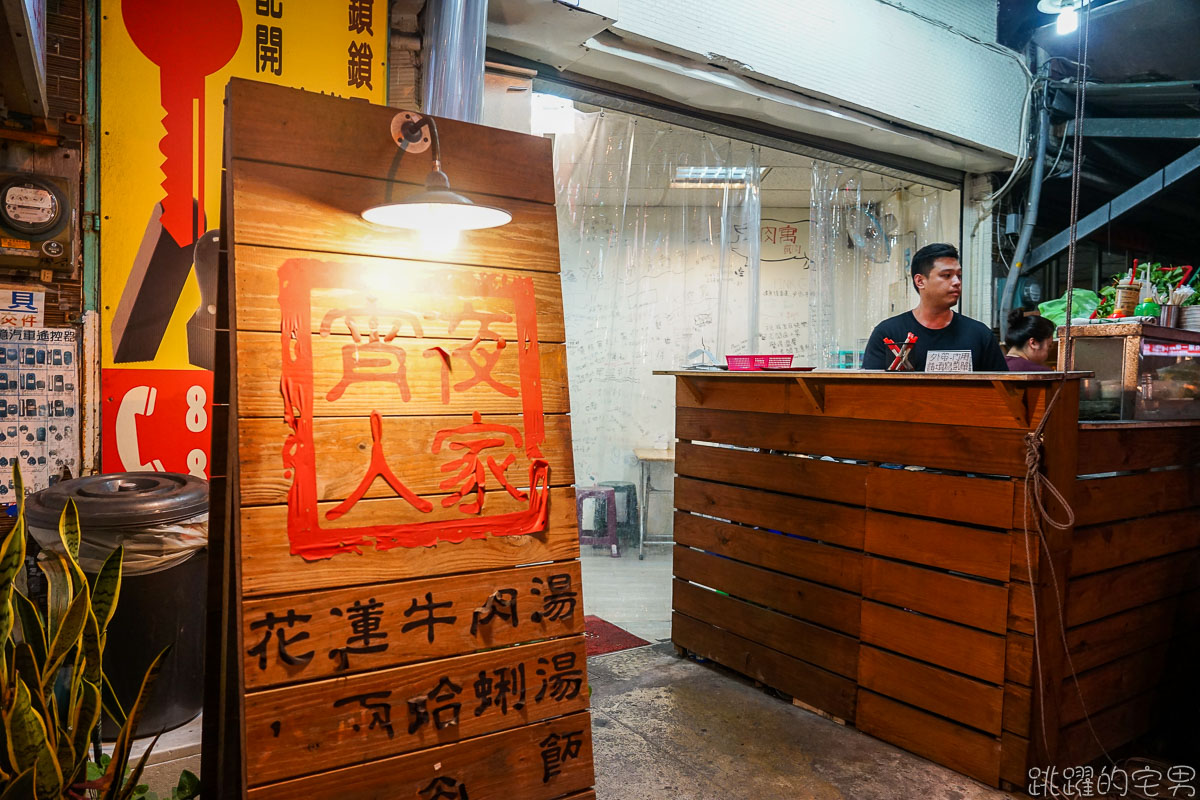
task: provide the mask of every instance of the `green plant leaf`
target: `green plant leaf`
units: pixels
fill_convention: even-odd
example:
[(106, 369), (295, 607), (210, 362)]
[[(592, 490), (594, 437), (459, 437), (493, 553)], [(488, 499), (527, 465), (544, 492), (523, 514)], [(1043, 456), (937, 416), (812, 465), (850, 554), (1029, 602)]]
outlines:
[(45, 721), (35, 712), (31, 704), (31, 692), (19, 676), (15, 682), (15, 695), (11, 709), (4, 717), (10, 761), (20, 770), (35, 768), (34, 795), (38, 800), (59, 800), (62, 788), (62, 774), (54, 752), (49, 745)]
[(19, 591), (14, 591), (12, 597), (13, 604), (21, 623), (22, 640), (31, 646), (34, 658), (40, 671), (44, 666), (47, 652), (46, 634), (43, 621), (32, 601)]
[(93, 732), (100, 719), (101, 710), (100, 687), (94, 683), (85, 680), (82, 685), (80, 701), (74, 710), (74, 714), (72, 718), (72, 733), (75, 752), (81, 756), (85, 754)]
[(118, 796), (118, 800), (130, 800), (136, 791), (139, 796), (145, 797), (149, 791), (149, 786), (138, 783), (151, 754), (162, 734), (161, 730), (149, 744), (136, 765)]
[(96, 619), (90, 608), (89, 610), (82, 635), (82, 648), (85, 660), (84, 667), (84, 677), (96, 684), (100, 684), (102, 680), (101, 674), (102, 668), (103, 639), (98, 632)]
[(46, 621), (47, 639), (53, 639), (74, 597), (68, 566), (65, 557), (52, 551), (43, 550), (38, 562), (40, 568), (47, 578), (47, 600)]
[(30, 768), (20, 773), (7, 787), (0, 796), (0, 800), (27, 800), (34, 795), (34, 769)]
[[(163, 661), (172, 648), (168, 645), (154, 659), (145, 674), (141, 686), (113, 748), (113, 757), (106, 771), (106, 778), (113, 779), (123, 775), (128, 759), (137, 727), (154, 685), (161, 671)], [(118, 800), (121, 787), (119, 778), (111, 781), (103, 796), (104, 800)], [(143, 755), (143, 760), (150, 754), (152, 747)]]
[(73, 560), (78, 560), (81, 533), (77, 506), (73, 499), (68, 498), (60, 516), (59, 525), (59, 534), (65, 550)]
[(173, 800), (193, 800), (201, 795), (201, 786), (200, 779), (193, 773), (186, 769), (182, 771), (177, 784), (174, 788), (172, 796)]
[(19, 518), (0, 548), (0, 591), (6, 591), (13, 585), (17, 572), (24, 563), (25, 555), (25, 527), (23, 518)]
[[(38, 687), (42, 686), (41, 679), (40, 667), (36, 662), (32, 649), (28, 643), (23, 642), (16, 645), (14, 653), (14, 665), (16, 673), (27, 687)], [(45, 699), (41, 692), (31, 693), (30, 702), (34, 709), (46, 720), (50, 719), (45, 706)]]
[(79, 643), (90, 612), (88, 594), (84, 592), (75, 597), (50, 645), (43, 674), (44, 685), (48, 688), (56, 678), (57, 671), (65, 659)]
[(18, 519), (24, 520), (25, 497), (24, 482), (20, 469), (19, 462), (14, 461), (14, 486), (18, 509)]
[(106, 559), (104, 564), (94, 580), (92, 590), (92, 607), (101, 634), (105, 631), (114, 614), (119, 597), (122, 574), (123, 546), (119, 546)]
[(102, 674), (101, 677), (101, 690), (102, 706), (105, 713), (114, 721), (119, 725), (123, 727), (127, 721), (127, 713), (124, 709), (111, 684), (107, 676)]

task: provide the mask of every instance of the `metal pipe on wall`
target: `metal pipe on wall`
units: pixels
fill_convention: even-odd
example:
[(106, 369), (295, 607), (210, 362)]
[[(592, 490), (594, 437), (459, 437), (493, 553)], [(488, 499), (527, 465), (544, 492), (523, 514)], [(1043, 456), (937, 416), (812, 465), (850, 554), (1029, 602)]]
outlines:
[(1038, 127), (1032, 171), (1025, 213), (1011, 267), (1002, 292), (999, 314), (999, 325), (1002, 342), (1007, 333), (1008, 315), (1013, 308), (1022, 265), (1028, 252), (1037, 218), (1041, 191), (1045, 170), (1045, 157), (1050, 125), (1048, 104), (1043, 96), (1038, 118)]
[(488, 3), (484, 0), (434, 0), (426, 5), (423, 46), (424, 66), (422, 81), (422, 107), (427, 114), (475, 123), (482, 121), (483, 85)]

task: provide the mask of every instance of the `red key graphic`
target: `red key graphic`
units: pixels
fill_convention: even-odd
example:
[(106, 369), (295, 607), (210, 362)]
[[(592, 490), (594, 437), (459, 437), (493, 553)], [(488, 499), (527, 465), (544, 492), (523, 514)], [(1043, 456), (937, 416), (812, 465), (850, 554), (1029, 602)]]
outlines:
[[(133, 41), (140, 51), (160, 68), (160, 95), (165, 114), (163, 121), (166, 132), (158, 147), (165, 157), (161, 224), (179, 246), (187, 246), (196, 240), (204, 213), (205, 142), (204, 79), (224, 66), (234, 56), (241, 38), (242, 20), (237, 0), (122, 0), (122, 18)], [(197, 141), (193, 142), (193, 102), (196, 103)], [(193, 153), (196, 158), (197, 185), (193, 186)], [(193, 198), (199, 201), (193, 214)]]

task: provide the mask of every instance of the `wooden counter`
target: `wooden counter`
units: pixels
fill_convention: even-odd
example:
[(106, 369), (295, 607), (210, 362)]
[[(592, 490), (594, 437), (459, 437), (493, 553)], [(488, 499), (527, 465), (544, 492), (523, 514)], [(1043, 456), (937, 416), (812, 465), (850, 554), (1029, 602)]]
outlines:
[[(1167, 669), (1200, 632), (1200, 424), (1079, 424), (1077, 372), (1060, 385), (1056, 373), (888, 374), (879, 371), (726, 373), (668, 372), (677, 378), (673, 640), (677, 646), (732, 668), (883, 739), (988, 783), (1024, 786), (1029, 766), (1083, 764), (1101, 754), (1083, 711), (1109, 750), (1147, 731), (1158, 699), (1184, 700)], [(1059, 385), (1062, 392), (1044, 428), (1042, 471), (1075, 510), (1075, 525), (1062, 530), (1045, 525), (1043, 547), (1026, 534), (1026, 434), (1036, 428)], [(1065, 512), (1046, 497), (1051, 516), (1063, 520)]]

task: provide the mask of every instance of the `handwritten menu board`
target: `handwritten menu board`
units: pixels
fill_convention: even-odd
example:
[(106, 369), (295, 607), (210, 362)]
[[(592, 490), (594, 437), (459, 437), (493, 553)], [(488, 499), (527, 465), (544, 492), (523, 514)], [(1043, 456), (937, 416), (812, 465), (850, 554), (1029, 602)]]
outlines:
[(224, 230), (226, 307), (217, 313), (229, 339), (214, 388), (213, 499), (227, 510), (212, 532), (214, 552), (229, 579), (211, 586), (214, 604), (205, 735), (205, 784), (225, 798), (594, 798), (583, 619), (551, 157), (547, 140), (439, 119), (443, 161), (456, 191), (514, 214), (504, 228), (465, 233), (457, 247), (435, 254), (404, 233), (374, 226), (359, 218), (363, 208), (417, 191), (431, 167), (429, 154), (401, 153), (388, 136), (395, 110), (236, 79), (227, 92)]

